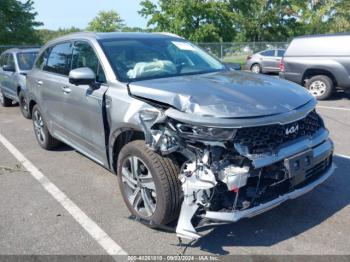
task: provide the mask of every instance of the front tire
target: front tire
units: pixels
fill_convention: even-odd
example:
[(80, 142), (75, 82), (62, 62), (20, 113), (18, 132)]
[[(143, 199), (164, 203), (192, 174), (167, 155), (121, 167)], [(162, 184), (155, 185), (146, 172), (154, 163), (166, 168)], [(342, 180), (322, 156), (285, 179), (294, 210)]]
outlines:
[(129, 143), (122, 148), (118, 158), (118, 180), (120, 189), (124, 200), (130, 212), (138, 218), (145, 220), (154, 225), (165, 225), (177, 219), (180, 209), (182, 200), (181, 197), (181, 184), (178, 179), (179, 167), (176, 161), (167, 156), (164, 157), (148, 148), (144, 141), (140, 140), (136, 140)]
[(39, 108), (36, 104), (33, 108), (32, 112), (33, 120), (33, 125), (36, 138), (38, 142), (41, 147), (47, 150), (53, 149), (60, 145), (60, 142), (56, 139), (52, 137), (47, 127), (46, 121), (43, 118)]
[(8, 98), (4, 95), (2, 91), (0, 91), (0, 102), (3, 107), (10, 107), (12, 104), (12, 100)]
[(307, 82), (306, 87), (311, 94), (317, 99), (320, 100), (324, 100), (330, 97), (334, 91), (334, 84), (332, 80), (332, 79), (327, 76), (323, 75), (318, 75), (311, 77)]
[(31, 117), (32, 117), (29, 109), (27, 97), (26, 97), (24, 92), (21, 90), (19, 93), (18, 98), (19, 96), (19, 104), (22, 115), (27, 119), (31, 119)]

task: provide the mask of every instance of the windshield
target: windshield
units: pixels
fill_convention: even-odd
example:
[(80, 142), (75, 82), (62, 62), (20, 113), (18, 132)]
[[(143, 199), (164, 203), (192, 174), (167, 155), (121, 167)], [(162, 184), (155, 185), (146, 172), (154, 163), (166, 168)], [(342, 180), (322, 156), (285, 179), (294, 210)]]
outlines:
[(33, 66), (35, 59), (38, 53), (36, 52), (23, 52), (17, 54), (18, 65), (21, 71), (22, 70), (31, 70)]
[(146, 39), (114, 39), (102, 40), (101, 44), (112, 66), (120, 81), (129, 82), (140, 80), (160, 78), (185, 75), (190, 74), (200, 74), (224, 70), (225, 66), (201, 49), (191, 43), (181, 39), (157, 38), (150, 38)]

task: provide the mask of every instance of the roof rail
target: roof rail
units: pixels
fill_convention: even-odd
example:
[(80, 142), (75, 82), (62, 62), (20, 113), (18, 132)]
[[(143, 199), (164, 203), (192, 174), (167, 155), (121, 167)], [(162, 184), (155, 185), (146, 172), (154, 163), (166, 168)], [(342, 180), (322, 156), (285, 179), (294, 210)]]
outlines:
[(155, 34), (160, 34), (168, 36), (170, 36), (178, 38), (184, 39), (184, 38), (176, 34), (168, 32), (151, 32)]

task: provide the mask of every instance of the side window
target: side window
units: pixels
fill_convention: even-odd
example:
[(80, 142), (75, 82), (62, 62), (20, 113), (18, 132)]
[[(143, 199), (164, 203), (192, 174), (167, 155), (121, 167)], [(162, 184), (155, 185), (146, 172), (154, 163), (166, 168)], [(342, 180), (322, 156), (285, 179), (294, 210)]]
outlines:
[(42, 53), (41, 54), (36, 61), (35, 66), (35, 67), (39, 69), (43, 69), (47, 62), (48, 56), (48, 55), (50, 52), (51, 48), (48, 48)]
[(269, 50), (259, 53), (264, 56), (271, 56), (269, 57), (274, 56), (275, 56), (275, 50)]
[(98, 58), (93, 49), (89, 44), (89, 43), (81, 41), (82, 42), (75, 42), (73, 51), (72, 64), (72, 69), (74, 69), (84, 67), (88, 67), (94, 71), (96, 75), (96, 81), (101, 83), (105, 83), (106, 81), (105, 75), (102, 68), (100, 63), (99, 62)]
[(70, 43), (63, 43), (57, 45), (53, 47), (48, 57), (48, 60), (45, 66), (44, 65), (44, 70), (47, 71), (63, 75), (67, 75), (68, 76), (70, 69), (71, 65), (72, 49), (72, 44)]

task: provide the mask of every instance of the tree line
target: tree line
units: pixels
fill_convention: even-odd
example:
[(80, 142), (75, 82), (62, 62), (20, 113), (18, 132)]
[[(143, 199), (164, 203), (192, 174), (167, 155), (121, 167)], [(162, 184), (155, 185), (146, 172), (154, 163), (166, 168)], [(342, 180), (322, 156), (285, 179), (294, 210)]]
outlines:
[(37, 29), (44, 24), (36, 20), (37, 13), (33, 7), (33, 0), (20, 1), (16, 0), (0, 0), (0, 44), (13, 44), (17, 45), (28, 44), (42, 44), (53, 38), (69, 33), (81, 31), (98, 31), (102, 32), (125, 31), (161, 31), (175, 33), (195, 42), (229, 42), (236, 41), (240, 42), (279, 41), (287, 41), (296, 36), (308, 34), (315, 34), (345, 32), (350, 31), (350, 0), (344, 0), (205, 0), (160, 0), (156, 3), (149, 0), (143, 0), (140, 4), (139, 14), (147, 20), (147, 29), (127, 26), (124, 21), (116, 11), (101, 11), (92, 19), (87, 28), (82, 29), (77, 27), (61, 28), (57, 30)]
[(152, 26), (159, 31), (169, 31), (183, 36), (195, 42), (222, 42), (238, 41), (242, 42), (251, 41), (287, 41), (296, 36), (308, 34), (316, 34), (340, 32), (345, 32), (350, 30), (350, 0), (220, 0), (215, 1), (207, 0), (161, 0), (156, 4), (149, 0), (145, 0), (141, 2), (141, 9), (139, 13), (144, 17), (148, 19), (148, 26)]

